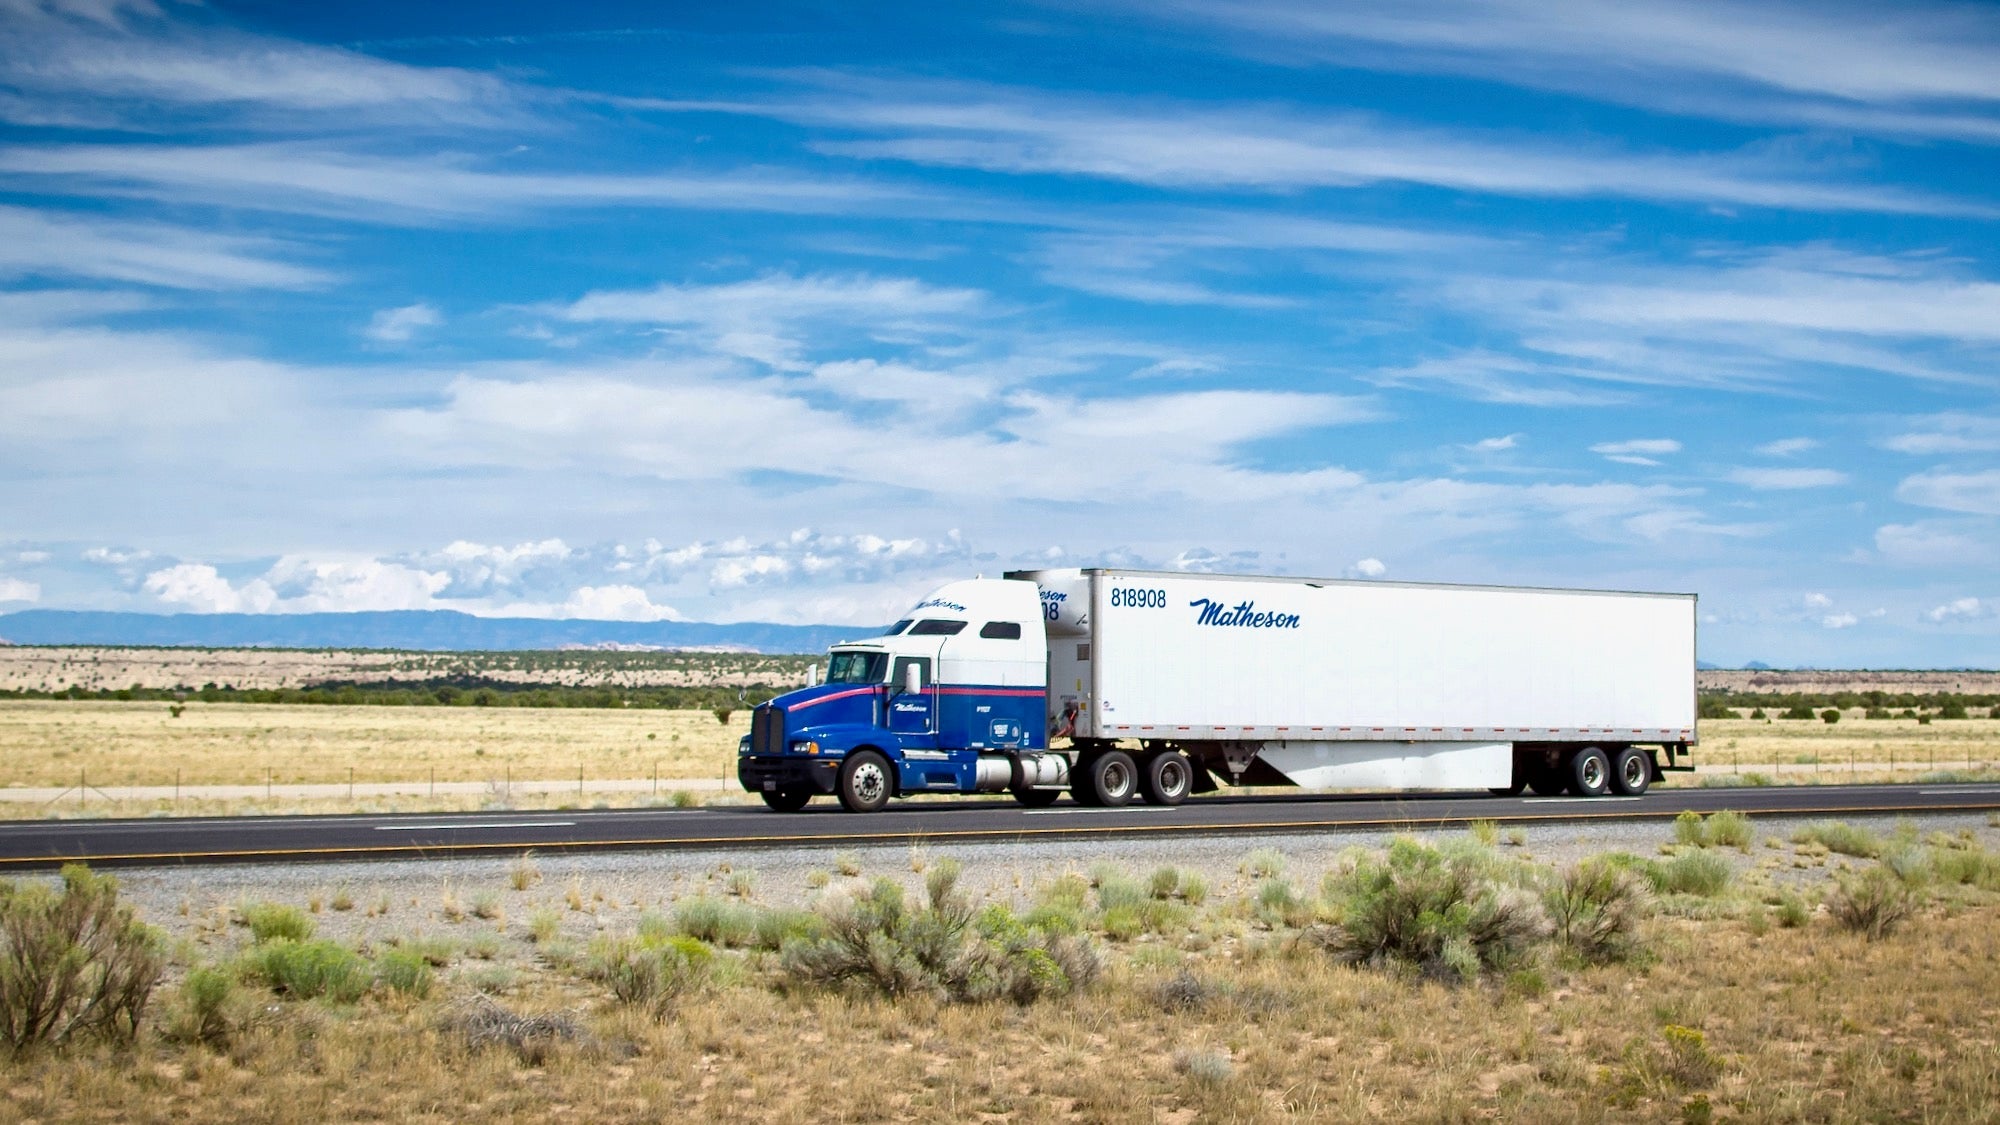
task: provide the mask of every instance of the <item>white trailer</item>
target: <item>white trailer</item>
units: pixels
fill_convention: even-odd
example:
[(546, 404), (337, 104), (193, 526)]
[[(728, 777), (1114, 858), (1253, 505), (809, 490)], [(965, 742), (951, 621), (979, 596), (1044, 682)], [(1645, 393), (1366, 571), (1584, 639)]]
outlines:
[(1035, 582), (1042, 592), (1049, 648), (1049, 704), (1054, 723), (1084, 749), (1135, 739), (1142, 751), (1176, 748), (1209, 775), (1234, 782), (1353, 788), (1428, 788), (1640, 793), (1666, 769), (1676, 769), (1696, 739), (1695, 595), (1212, 575), (1095, 569), (1022, 571), (1007, 577)]
[(1374, 789), (1469, 789), (1638, 795), (1666, 770), (1679, 769), (1696, 738), (1694, 595), (1189, 574), (1116, 569), (1027, 570), (948, 584), (930, 595), (881, 636), (834, 646), (824, 680), (760, 705), (739, 755), (739, 780), (778, 810), (797, 809), (824, 792), (863, 812), (912, 792), (1012, 792), (1023, 804), (1044, 805), (1067, 791), (1083, 804), (1174, 803), (1219, 783)]

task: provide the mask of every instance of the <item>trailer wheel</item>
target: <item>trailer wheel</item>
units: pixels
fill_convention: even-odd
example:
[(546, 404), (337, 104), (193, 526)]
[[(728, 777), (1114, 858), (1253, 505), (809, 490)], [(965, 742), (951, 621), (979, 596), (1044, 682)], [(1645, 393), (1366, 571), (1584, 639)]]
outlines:
[(1177, 750), (1155, 752), (1147, 757), (1140, 779), (1141, 792), (1148, 804), (1169, 806), (1181, 804), (1190, 792), (1193, 780), (1192, 766), (1185, 754)]
[(1016, 801), (1027, 808), (1040, 808), (1049, 806), (1059, 798), (1062, 791), (1058, 789), (1030, 789), (1014, 789), (1010, 791)]
[(794, 812), (803, 809), (809, 802), (813, 795), (810, 790), (796, 789), (762, 790), (761, 795), (765, 803), (773, 810), (783, 812)]
[(1600, 747), (1588, 746), (1573, 752), (1568, 762), (1568, 783), (1571, 792), (1577, 796), (1591, 797), (1604, 795), (1611, 787), (1611, 766), (1607, 755)]
[(886, 806), (893, 792), (891, 767), (884, 756), (873, 750), (861, 750), (849, 755), (843, 763), (838, 780), (838, 795), (843, 806), (850, 812), (875, 812)]
[(1634, 747), (1621, 748), (1612, 758), (1611, 785), (1614, 791), (1622, 795), (1637, 796), (1644, 794), (1650, 783), (1653, 766), (1651, 755)]
[(1104, 752), (1091, 761), (1085, 771), (1088, 788), (1095, 800), (1091, 803), (1104, 807), (1121, 807), (1130, 803), (1136, 792), (1138, 780), (1138, 770), (1131, 756), (1124, 751), (1115, 749)]

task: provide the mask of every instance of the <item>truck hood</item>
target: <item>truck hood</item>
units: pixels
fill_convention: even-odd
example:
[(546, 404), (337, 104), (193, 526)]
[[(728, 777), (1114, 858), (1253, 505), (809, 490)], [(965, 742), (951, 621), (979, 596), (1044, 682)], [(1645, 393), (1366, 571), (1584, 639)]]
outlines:
[(804, 728), (850, 723), (867, 724), (873, 720), (876, 700), (885, 685), (841, 683), (837, 684), (823, 684), (786, 693), (771, 700), (772, 705), (785, 709), (787, 727), (794, 731)]

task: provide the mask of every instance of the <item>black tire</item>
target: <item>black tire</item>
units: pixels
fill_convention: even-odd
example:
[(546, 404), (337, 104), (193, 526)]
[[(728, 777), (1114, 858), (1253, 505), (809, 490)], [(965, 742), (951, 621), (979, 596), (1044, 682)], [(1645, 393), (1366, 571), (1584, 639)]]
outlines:
[(773, 810), (783, 812), (795, 812), (804, 808), (814, 795), (808, 790), (793, 789), (763, 790), (761, 795), (765, 803)]
[(887, 804), (894, 791), (894, 770), (883, 755), (873, 750), (862, 750), (848, 755), (840, 770), (837, 789), (840, 801), (847, 811), (861, 813), (880, 811)]
[(1517, 796), (1527, 787), (1527, 779), (1518, 772), (1508, 786), (1488, 788), (1492, 795), (1508, 797)]
[(1651, 754), (1629, 746), (1621, 749), (1612, 756), (1610, 782), (1613, 791), (1621, 795), (1632, 796), (1644, 795), (1650, 783), (1653, 766)]
[(1181, 804), (1191, 792), (1194, 776), (1192, 764), (1185, 754), (1177, 750), (1155, 752), (1146, 758), (1139, 779), (1140, 790), (1146, 802), (1153, 805), (1171, 806)]
[(1526, 769), (1526, 785), (1536, 795), (1546, 797), (1559, 795), (1565, 791), (1567, 784), (1566, 778), (1559, 770), (1542, 763), (1535, 763)]
[(1032, 808), (1040, 808), (1049, 806), (1061, 796), (1062, 791), (1058, 789), (1014, 789), (1010, 791), (1015, 800), (1025, 807)]
[(1570, 793), (1580, 797), (1592, 797), (1605, 795), (1609, 791), (1612, 773), (1609, 759), (1603, 749), (1589, 745), (1573, 752), (1566, 763), (1566, 778)]
[(1109, 750), (1095, 757), (1086, 767), (1084, 780), (1093, 798), (1092, 804), (1103, 807), (1121, 807), (1129, 804), (1137, 793), (1139, 772), (1131, 756), (1122, 750)]

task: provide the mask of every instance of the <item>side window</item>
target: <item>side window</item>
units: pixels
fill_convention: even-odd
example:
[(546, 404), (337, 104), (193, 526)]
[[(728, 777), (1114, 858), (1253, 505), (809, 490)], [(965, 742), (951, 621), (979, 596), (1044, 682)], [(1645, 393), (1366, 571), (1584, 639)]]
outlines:
[(979, 633), (980, 638), (991, 639), (1020, 640), (1022, 634), (1022, 627), (1019, 623), (1009, 622), (991, 621), (984, 624)]
[(909, 635), (916, 636), (922, 635), (945, 636), (954, 636), (965, 628), (966, 622), (942, 619), (926, 619), (918, 621), (909, 631)]
[(900, 691), (904, 683), (907, 667), (914, 665), (918, 668), (920, 686), (927, 689), (931, 686), (931, 660), (927, 657), (897, 657), (890, 680), (892, 691)]

